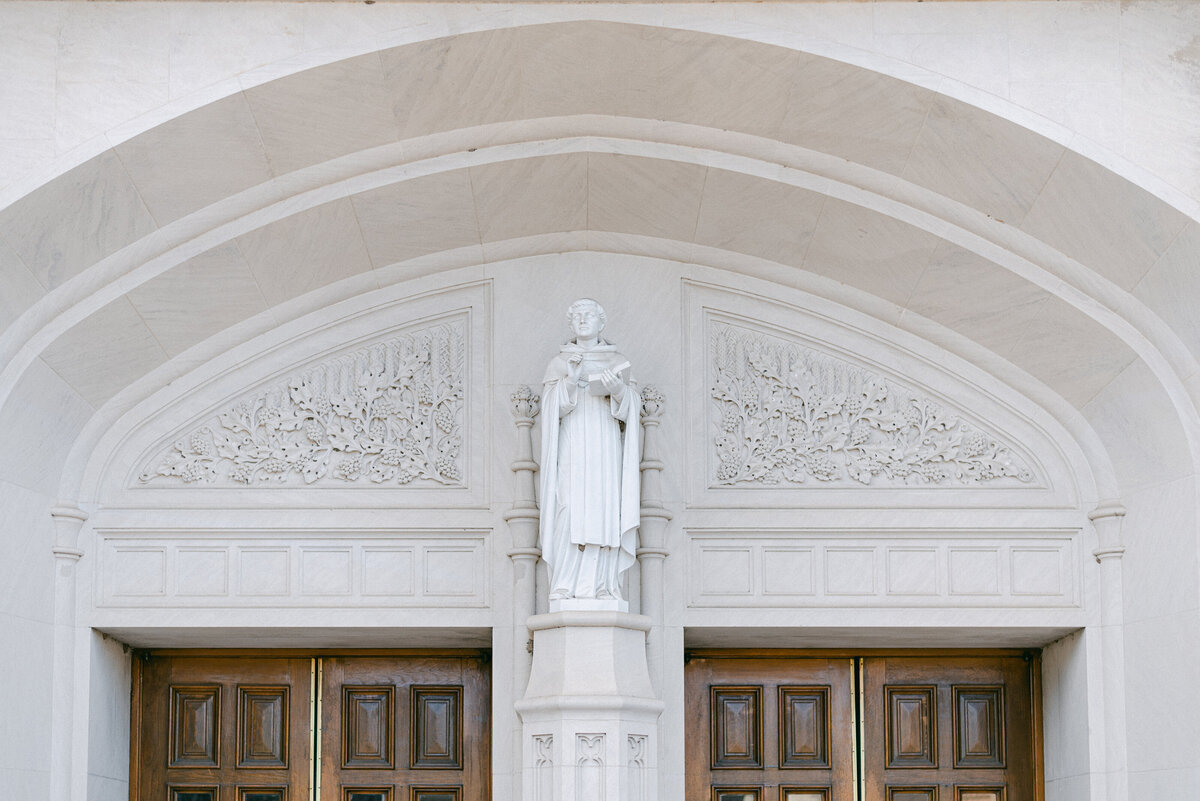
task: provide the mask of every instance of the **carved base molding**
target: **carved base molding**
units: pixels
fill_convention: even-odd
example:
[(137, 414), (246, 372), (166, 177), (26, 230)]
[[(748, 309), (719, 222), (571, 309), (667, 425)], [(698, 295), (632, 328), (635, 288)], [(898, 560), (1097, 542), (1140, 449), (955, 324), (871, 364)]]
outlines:
[(646, 658), (646, 635), (651, 621), (645, 616), (609, 611), (566, 611), (530, 617), (527, 624), (534, 637), (534, 658), (528, 689), (515, 708), (522, 719), (523, 755), (523, 801), (654, 801), (657, 797), (658, 720), (665, 705), (653, 695)]

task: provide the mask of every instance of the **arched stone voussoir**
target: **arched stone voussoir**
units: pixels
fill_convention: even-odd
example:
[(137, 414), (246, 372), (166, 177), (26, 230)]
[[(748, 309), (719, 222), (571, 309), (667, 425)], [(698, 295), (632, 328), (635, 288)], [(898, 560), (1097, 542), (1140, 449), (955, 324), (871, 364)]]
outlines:
[[(576, 21), (474, 32), (399, 46), (308, 69), (240, 92), (189, 112), (125, 141), (0, 211), (0, 238), (47, 290), (54, 288), (162, 226), (278, 177), (362, 151), (437, 134), (481, 126), (583, 114), (666, 121), (746, 134), (822, 153), (895, 176), (1027, 232), (1128, 291), (1148, 274), (1188, 221), (1185, 215), (1106, 169), (1025, 128), (970, 105), (880, 73), (808, 53), (727, 36), (627, 23)], [(1159, 303), (1161, 293), (1146, 291), (1147, 302)]]
[(384, 184), (300, 210), (228, 240), (169, 269), (94, 310), (47, 347), (42, 358), (97, 408), (150, 369), (244, 320), (359, 275), (370, 283), (382, 270), (462, 251), (475, 264), (521, 255), (529, 239), (568, 238), (570, 248), (586, 247), (589, 235), (640, 237), (675, 243), (672, 256), (687, 260), (694, 249), (707, 249), (764, 260), (853, 288), (893, 307), (895, 320), (905, 313), (918, 313), (989, 349), (1043, 381), (1079, 408), (1134, 359), (1134, 352), (1103, 325), (1040, 286), (936, 234), (882, 212), (783, 181), (697, 162), (610, 152), (576, 151), (480, 163)]

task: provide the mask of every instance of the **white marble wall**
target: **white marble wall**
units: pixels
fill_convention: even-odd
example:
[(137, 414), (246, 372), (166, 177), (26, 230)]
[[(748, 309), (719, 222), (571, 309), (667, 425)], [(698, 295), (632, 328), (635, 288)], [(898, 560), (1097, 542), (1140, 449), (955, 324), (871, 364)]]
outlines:
[(1095, 738), (1081, 737), (1080, 733), (1088, 730), (1088, 721), (1099, 719), (1102, 713), (1097, 707), (1101, 692), (1089, 682), (1088, 659), (1088, 634), (1077, 632), (1050, 643), (1042, 652), (1042, 700), (1046, 801), (1062, 801), (1093, 798), (1103, 791), (1103, 779), (1088, 772), (1091, 766), (1098, 763), (1100, 755), (1094, 744)]
[(83, 627), (79, 647), (88, 649), (89, 690), (85, 704), (80, 704), (81, 711), (86, 711), (87, 727), (87, 801), (126, 801), (129, 797), (129, 743), (130, 707), (128, 695), (131, 678), (131, 654), (122, 643)]
[(1197, 735), (1200, 715), (1200, 688), (1195, 679), (1200, 657), (1200, 618), (1197, 579), (1200, 569), (1197, 551), (1196, 480), (1183, 479), (1144, 488), (1125, 497), (1128, 513), (1122, 530), (1127, 552), (1124, 558), (1125, 642), (1130, 799), (1157, 798), (1186, 798), (1194, 795), (1200, 779), (1200, 740)]
[(955, 95), (1048, 131), (1061, 141), (1131, 162), (1146, 180), (1200, 200), (1200, 140), (1193, 123), (1198, 102), (1187, 81), (1198, 60), (1188, 43), (1200, 22), (1195, 4), (1181, 0), (1127, 4), (1095, 0), (1066, 2), (833, 3), (784, 5), (558, 6), (549, 4), (462, 6), (255, 4), (218, 8), (203, 3), (139, 4), (12, 2), (0, 9), (0, 102), (7, 112), (0, 129), (0, 187), (55, 169), (110, 141), (118, 141), (156, 120), (277, 74), (388, 45), (480, 28), (579, 18), (619, 19), (731, 34), (799, 47), (876, 68)]
[(0, 793), (3, 797), (48, 799), (50, 786), (49, 757), (51, 738), (52, 657), (54, 637), (54, 560), (50, 551), (53, 535), (47, 510), (54, 497), (0, 480), (0, 509), (4, 509), (4, 529), (0, 541), (0, 628), (0, 674), (5, 677), (0, 697), (7, 722), (0, 737)]

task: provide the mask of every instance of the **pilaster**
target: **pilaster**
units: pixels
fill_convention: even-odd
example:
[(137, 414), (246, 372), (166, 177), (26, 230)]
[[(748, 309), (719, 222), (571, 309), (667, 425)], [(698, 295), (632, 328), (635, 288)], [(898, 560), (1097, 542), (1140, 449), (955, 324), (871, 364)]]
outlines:
[(1101, 638), (1103, 686), (1105, 762), (1107, 801), (1126, 801), (1128, 797), (1127, 739), (1126, 734), (1124, 632), (1123, 625), (1123, 556), (1125, 549), (1122, 543), (1121, 528), (1126, 508), (1115, 500), (1102, 501), (1088, 516), (1097, 532), (1098, 547), (1093, 554), (1100, 566), (1101, 622)]
[(54, 603), (54, 628), (51, 717), (52, 727), (50, 766), (51, 797), (57, 799), (71, 798), (73, 738), (74, 731), (75, 651), (76, 567), (83, 553), (78, 547), (79, 532), (89, 516), (73, 504), (61, 503), (50, 510), (55, 530), (55, 541), (52, 548), (55, 558)]

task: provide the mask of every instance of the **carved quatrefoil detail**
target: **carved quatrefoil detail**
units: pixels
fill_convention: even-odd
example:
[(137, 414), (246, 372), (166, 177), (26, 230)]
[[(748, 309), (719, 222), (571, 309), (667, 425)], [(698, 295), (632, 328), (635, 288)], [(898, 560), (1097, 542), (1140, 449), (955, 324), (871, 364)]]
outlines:
[(720, 486), (788, 486), (812, 480), (828, 485), (877, 486), (1003, 484), (1033, 484), (1038, 479), (1012, 447), (932, 400), (869, 371), (799, 344), (716, 321), (709, 321), (712, 378), (711, 399), (714, 418), (715, 485)]
[(385, 341), (317, 365), (280, 385), (244, 398), (179, 441), (139, 477), (142, 482), (169, 480), (195, 485), (228, 483), (238, 485), (332, 482), (413, 485), (462, 485), (463, 477), (461, 461), (466, 375), (465, 327), (463, 321), (452, 321)]

